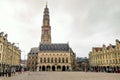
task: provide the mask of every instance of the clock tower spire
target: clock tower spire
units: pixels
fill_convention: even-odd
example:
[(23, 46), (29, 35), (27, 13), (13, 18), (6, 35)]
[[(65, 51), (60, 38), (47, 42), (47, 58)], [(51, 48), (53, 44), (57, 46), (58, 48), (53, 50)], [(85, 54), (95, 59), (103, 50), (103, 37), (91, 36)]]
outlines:
[(49, 7), (48, 9), (47, 4), (46, 2), (46, 7), (44, 9), (43, 22), (42, 28), (41, 41), (42, 44), (50, 44), (51, 42), (51, 29), (49, 15)]

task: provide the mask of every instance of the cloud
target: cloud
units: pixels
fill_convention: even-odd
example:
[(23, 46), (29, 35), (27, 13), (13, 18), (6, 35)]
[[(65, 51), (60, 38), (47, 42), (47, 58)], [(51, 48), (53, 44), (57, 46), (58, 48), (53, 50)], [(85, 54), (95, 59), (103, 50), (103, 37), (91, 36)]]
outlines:
[[(119, 34), (120, 34), (119, 30), (120, 30), (119, 24), (120, 26), (120, 4), (119, 6), (120, 0), (69, 0), (48, 0), (48, 5), (50, 12), (50, 21), (52, 33), (52, 42), (55, 43), (65, 43), (69, 41), (69, 43), (71, 47), (77, 55), (78, 56), (88, 56), (89, 51), (95, 46), (102, 46), (102, 44), (104, 44), (109, 45), (107, 44), (112, 43), (114, 44), (115, 39), (120, 39)], [(25, 50), (26, 55), (30, 50), (30, 48), (38, 46), (41, 38), (41, 29), (43, 16), (43, 12), (46, 2), (45, 0), (1, 0), (0, 3), (0, 25), (1, 31), (5, 31), (8, 35), (8, 40), (11, 42), (18, 42), (20, 43), (19, 47), (23, 50)]]

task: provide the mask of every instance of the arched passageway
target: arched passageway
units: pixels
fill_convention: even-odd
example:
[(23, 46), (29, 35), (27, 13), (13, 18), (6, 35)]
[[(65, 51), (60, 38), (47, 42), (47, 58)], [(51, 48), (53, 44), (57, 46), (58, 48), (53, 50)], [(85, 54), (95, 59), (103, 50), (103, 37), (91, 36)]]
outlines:
[(66, 69), (64, 65), (62, 68), (62, 71), (65, 71)]
[(45, 71), (45, 66), (42, 66), (42, 71)]
[(52, 66), (52, 71), (55, 71), (55, 66)]
[(58, 72), (59, 71), (61, 70), (61, 66), (58, 65), (57, 68)]
[(47, 66), (46, 69), (48, 71), (50, 71), (50, 66)]

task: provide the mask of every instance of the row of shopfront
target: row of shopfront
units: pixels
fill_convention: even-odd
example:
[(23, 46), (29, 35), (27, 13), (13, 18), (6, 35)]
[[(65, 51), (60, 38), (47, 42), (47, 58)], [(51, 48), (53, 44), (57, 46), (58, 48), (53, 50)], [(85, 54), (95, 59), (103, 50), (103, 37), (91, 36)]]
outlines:
[(91, 66), (89, 69), (90, 71), (95, 72), (105, 72), (116, 73), (120, 73), (120, 66)]
[(19, 72), (21, 70), (22, 66), (16, 65), (12, 66), (8, 64), (0, 64), (0, 76), (3, 76), (9, 73), (9, 75), (10, 77), (12, 73), (15, 72)]
[(13, 42), (14, 43), (9, 42), (7, 36), (8, 38), (8, 34), (4, 34), (4, 32), (0, 32), (0, 75), (4, 75), (4, 73), (9, 72), (11, 72), (13, 70), (18, 70), (20, 64), (21, 56), (21, 50), (20, 50), (18, 46), (17, 48), (16, 44), (19, 46), (19, 43), (15, 43)]

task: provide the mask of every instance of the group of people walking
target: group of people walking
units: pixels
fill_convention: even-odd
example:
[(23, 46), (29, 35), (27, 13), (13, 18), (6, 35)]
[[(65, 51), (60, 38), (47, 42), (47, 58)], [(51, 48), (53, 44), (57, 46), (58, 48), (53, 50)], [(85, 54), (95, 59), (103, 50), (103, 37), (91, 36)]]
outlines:
[(6, 68), (3, 70), (4, 71), (0, 73), (1, 76), (11, 77), (11, 76), (15, 75), (16, 71), (15, 68)]
[(5, 69), (4, 75), (7, 77), (11, 77), (11, 76), (15, 75), (16, 70), (14, 69), (16, 68), (7, 68), (9, 69)]

